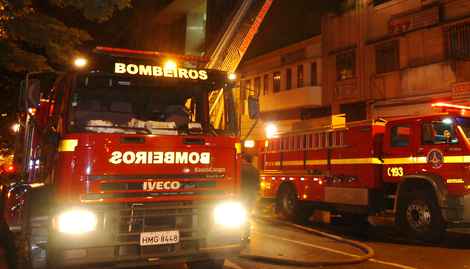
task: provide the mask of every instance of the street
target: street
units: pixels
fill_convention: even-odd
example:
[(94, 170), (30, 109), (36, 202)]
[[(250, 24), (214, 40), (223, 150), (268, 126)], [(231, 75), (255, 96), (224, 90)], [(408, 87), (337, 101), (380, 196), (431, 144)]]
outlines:
[[(365, 243), (374, 249), (376, 255), (367, 262), (362, 263), (337, 266), (333, 265), (326, 267), (334, 269), (348, 268), (375, 269), (402, 268), (407, 269), (418, 268), (429, 269), (452, 268), (470, 268), (470, 262), (468, 258), (470, 254), (470, 236), (454, 234), (448, 234), (443, 243), (434, 245), (419, 243), (409, 243), (404, 239), (391, 227), (384, 226), (372, 227), (366, 232), (356, 232), (351, 225), (341, 224), (330, 224), (328, 225), (311, 225), (312, 228)], [(334, 240), (307, 233), (291, 227), (279, 224), (272, 224), (257, 220), (252, 224), (252, 239), (248, 248), (242, 254), (248, 254), (266, 256), (283, 259), (291, 259), (301, 261), (317, 262), (330, 260), (337, 261), (353, 258), (364, 254), (352, 246), (340, 243)], [(293, 266), (277, 265), (257, 262), (240, 257), (227, 260), (225, 264), (225, 269), (255, 268), (259, 269), (276, 268), (300, 268)], [(3, 248), (1, 252), (0, 269), (7, 268)], [(163, 269), (184, 269), (185, 265), (175, 265), (173, 266), (162, 266)]]

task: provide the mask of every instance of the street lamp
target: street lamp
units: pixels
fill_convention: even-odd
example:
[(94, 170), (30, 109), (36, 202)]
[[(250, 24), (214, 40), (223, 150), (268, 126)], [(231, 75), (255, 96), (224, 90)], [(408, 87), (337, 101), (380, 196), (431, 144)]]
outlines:
[(235, 73), (230, 73), (228, 74), (228, 78), (231, 82), (232, 81), (236, 80), (237, 76)]
[(278, 129), (276, 125), (272, 123), (268, 123), (265, 128), (266, 138), (271, 139), (269, 138), (273, 138), (277, 135)]
[(74, 66), (78, 68), (82, 68), (86, 66), (88, 63), (87, 59), (86, 59), (82, 57), (79, 57), (74, 60)]

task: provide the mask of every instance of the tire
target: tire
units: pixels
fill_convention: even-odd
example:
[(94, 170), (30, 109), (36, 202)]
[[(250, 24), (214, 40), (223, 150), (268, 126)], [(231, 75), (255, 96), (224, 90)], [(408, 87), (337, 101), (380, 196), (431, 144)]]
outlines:
[(23, 226), (20, 232), (12, 234), (12, 239), (14, 254), (12, 257), (12, 263), (14, 264), (14, 268), (19, 269), (33, 269), (52, 268), (48, 262), (47, 247), (49, 224), (47, 216), (32, 214), (35, 212), (42, 212), (40, 211), (34, 211), (36, 206), (32, 205), (30, 201), (27, 200), (25, 204)]
[(223, 269), (224, 265), (224, 259), (212, 259), (210, 260), (199, 261), (191, 262), (187, 263), (187, 268), (190, 269)]
[(441, 241), (445, 231), (445, 224), (435, 197), (432, 193), (424, 191), (419, 191), (412, 193), (406, 193), (402, 195), (399, 203), (398, 214), (398, 223), (401, 230), (409, 239), (430, 242), (437, 242)]
[(289, 221), (302, 224), (307, 223), (310, 216), (311, 210), (305, 206), (302, 202), (298, 200), (297, 196), (297, 192), (295, 191), (294, 187), (289, 185), (284, 185), (280, 190), (276, 202), (276, 210), (278, 218)]

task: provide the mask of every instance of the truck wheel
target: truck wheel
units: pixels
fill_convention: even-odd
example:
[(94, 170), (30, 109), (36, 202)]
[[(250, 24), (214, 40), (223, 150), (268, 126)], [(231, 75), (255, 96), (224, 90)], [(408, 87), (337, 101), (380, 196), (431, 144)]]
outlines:
[(398, 217), (399, 225), (403, 232), (411, 239), (433, 242), (437, 242), (441, 240), (445, 230), (445, 224), (435, 198), (431, 193), (423, 191), (416, 192), (403, 194), (400, 203), (399, 202)]
[(191, 262), (187, 263), (187, 268), (190, 269), (223, 269), (224, 265), (224, 259), (212, 259), (210, 260), (199, 261)]
[(23, 226), (21, 231), (13, 235), (14, 252), (13, 261), (16, 269), (27, 269), (46, 268), (51, 268), (50, 264), (47, 264), (47, 253), (48, 229), (49, 228), (47, 216), (32, 216), (32, 211), (28, 205), (24, 212), (25, 216)]
[(296, 191), (293, 186), (286, 185), (281, 189), (277, 198), (276, 205), (276, 210), (279, 218), (282, 219), (302, 224), (307, 222), (311, 214), (311, 210), (310, 210), (298, 200)]

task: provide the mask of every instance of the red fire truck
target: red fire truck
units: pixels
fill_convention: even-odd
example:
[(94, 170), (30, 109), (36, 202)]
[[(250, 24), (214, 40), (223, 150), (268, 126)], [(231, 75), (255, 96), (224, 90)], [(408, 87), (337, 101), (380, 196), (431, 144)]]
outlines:
[(389, 121), (377, 120), (358, 122), (347, 124), (332, 120), (322, 126), (315, 120), (306, 120), (295, 125), (292, 131), (280, 133), (265, 142), (261, 162), (263, 169), (261, 181), (262, 197), (275, 201), (279, 216), (294, 220), (310, 217), (313, 209), (348, 215), (392, 217), (402, 230), (412, 238), (424, 240), (439, 240), (446, 228), (463, 228), (470, 223), (470, 126), (469, 107), (440, 103), (432, 104), (440, 109), (433, 115), (394, 119)]
[[(198, 68), (203, 58), (100, 47), (89, 59), (76, 59), (77, 68), (65, 73), (34, 73), (28, 75), (21, 92), (19, 141), (15, 157), (21, 173), (17, 181), (3, 188), (3, 208), (2, 221), (7, 227), (16, 251), (15, 260), (18, 268), (38, 268), (46, 266), (88, 266), (92, 264), (105, 264), (121, 266), (140, 266), (180, 262), (186, 262), (189, 268), (222, 268), (225, 256), (238, 254), (245, 241), (247, 224), (245, 210), (239, 201), (240, 171), (240, 148), (232, 89), (232, 84), (226, 72)], [(216, 111), (221, 117), (212, 117), (209, 97), (213, 91), (221, 92), (222, 88), (223, 93)], [(174, 62), (165, 62), (171, 56)]]

